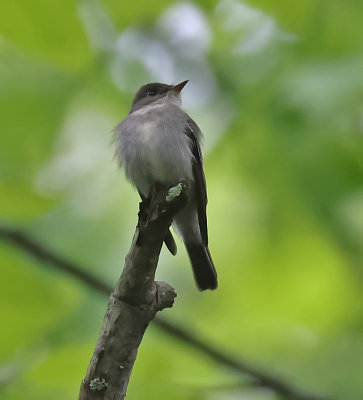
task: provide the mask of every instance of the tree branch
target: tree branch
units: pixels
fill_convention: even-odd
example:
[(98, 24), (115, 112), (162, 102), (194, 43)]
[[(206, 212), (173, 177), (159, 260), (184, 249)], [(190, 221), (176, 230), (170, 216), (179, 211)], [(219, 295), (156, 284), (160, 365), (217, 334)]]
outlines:
[(182, 327), (169, 322), (164, 319), (159, 318), (157, 322), (158, 326), (162, 328), (164, 332), (166, 332), (175, 337), (188, 344), (195, 349), (208, 356), (216, 362), (248, 376), (254, 385), (267, 388), (282, 396), (287, 399), (294, 400), (332, 400), (325, 397), (318, 396), (313, 394), (309, 394), (278, 378), (268, 373), (266, 373), (252, 366), (246, 362), (229, 355), (224, 351), (209, 343), (204, 339), (200, 339), (197, 335), (193, 335), (189, 331)]
[(88, 272), (88, 269), (72, 262), (64, 257), (59, 255), (54, 251), (49, 250), (37, 241), (28, 236), (24, 231), (7, 227), (4, 225), (0, 225), (0, 238), (21, 249), (31, 255), (36, 259), (44, 263), (49, 266), (66, 273), (77, 279), (79, 281), (98, 292), (109, 295), (112, 290), (112, 287), (102, 281), (98, 278)]
[[(306, 393), (299, 389), (270, 374), (266, 374), (247, 363), (228, 355), (228, 352), (219, 348), (214, 344), (210, 344), (204, 339), (200, 339), (200, 335), (192, 333), (183, 327), (179, 326), (174, 322), (169, 322), (163, 318), (156, 316), (153, 320), (153, 325), (155, 325), (167, 334), (179, 340), (208, 357), (218, 364), (226, 366), (239, 373), (250, 378), (256, 385), (265, 387), (288, 399), (295, 400), (328, 400), (328, 398)], [(20, 230), (8, 228), (4, 225), (0, 225), (0, 238), (25, 251), (38, 260), (61, 271), (68, 273), (81, 282), (91, 288), (99, 292), (108, 296), (112, 291), (112, 287), (103, 282), (91, 274), (87, 272), (88, 269), (77, 264), (73, 263), (66, 259), (49, 250)], [(96, 381), (93, 385), (102, 384), (102, 379), (100, 382)]]
[(185, 184), (179, 183), (179, 191), (174, 188), (154, 190), (150, 203), (146, 208), (142, 202), (140, 206), (139, 221), (129, 253), (121, 276), (110, 298), (102, 329), (85, 378), (82, 383), (79, 398), (81, 400), (122, 400), (126, 397), (126, 393), (131, 373), (144, 332), (157, 312), (173, 305), (176, 294), (173, 288), (165, 282), (154, 282), (159, 257), (163, 242), (175, 214), (185, 205), (187, 200)]

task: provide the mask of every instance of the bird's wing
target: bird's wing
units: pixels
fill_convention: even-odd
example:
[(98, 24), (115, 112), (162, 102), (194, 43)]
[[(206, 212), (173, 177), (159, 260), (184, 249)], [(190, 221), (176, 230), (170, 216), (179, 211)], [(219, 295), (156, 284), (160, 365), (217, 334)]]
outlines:
[(207, 247), (208, 245), (207, 218), (206, 213), (207, 197), (206, 182), (204, 173), (203, 168), (203, 160), (200, 146), (199, 142), (201, 135), (200, 129), (197, 125), (192, 119), (188, 119), (188, 124), (185, 133), (189, 138), (191, 142), (191, 146), (193, 157), (193, 175), (195, 183), (195, 193), (197, 205), (199, 225), (203, 242)]

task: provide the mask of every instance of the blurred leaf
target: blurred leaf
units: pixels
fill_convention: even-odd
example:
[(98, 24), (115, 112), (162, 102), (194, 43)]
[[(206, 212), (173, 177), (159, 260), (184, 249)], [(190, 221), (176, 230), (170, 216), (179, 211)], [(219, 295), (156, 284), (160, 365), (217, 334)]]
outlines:
[(363, 11), (363, 5), (361, 1), (357, 0), (350, 0), (343, 3), (337, 0), (317, 2), (310, 0), (295, 1), (293, 5), (289, 2), (285, 0), (280, 0), (272, 2), (267, 0), (249, 0), (248, 3), (276, 16), (280, 25), (285, 29), (300, 36), (304, 49), (308, 52), (313, 52), (320, 56), (324, 55), (339, 54), (349, 54), (350, 52), (363, 50), (363, 32), (360, 26), (360, 17)]
[(45, 0), (35, 0), (31, 2), (24, 0), (18, 0), (14, 2), (2, 2), (0, 9), (0, 33), (10, 40), (15, 46), (20, 48), (29, 54), (51, 62), (72, 70), (78, 69), (90, 61), (91, 53), (81, 24), (77, 14), (77, 1), (69, 0), (65, 0), (60, 3), (56, 3)]
[(56, 324), (74, 309), (80, 300), (80, 294), (65, 279), (56, 280), (39, 270), (26, 259), (5, 246), (1, 243), (2, 277), (0, 284), (2, 327), (2, 338), (0, 349), (0, 356), (3, 360), (11, 358), (15, 352), (23, 351), (41, 342), (45, 331)]
[(54, 199), (46, 198), (34, 192), (32, 188), (26, 185), (22, 186), (20, 185), (15, 185), (9, 182), (0, 182), (0, 193), (4, 193), (0, 198), (0, 216), (2, 220), (7, 219), (11, 221), (18, 219), (19, 221), (23, 221), (29, 218), (39, 217), (54, 206)]
[(3, 54), (3, 61), (0, 67), (0, 106), (1, 110), (0, 129), (2, 133), (0, 139), (0, 158), (2, 166), (0, 173), (0, 179), (10, 179), (29, 182), (30, 177), (44, 160), (49, 153), (66, 107), (66, 101), (72, 93), (71, 79), (62, 72), (44, 64), (30, 61), (7, 49)]

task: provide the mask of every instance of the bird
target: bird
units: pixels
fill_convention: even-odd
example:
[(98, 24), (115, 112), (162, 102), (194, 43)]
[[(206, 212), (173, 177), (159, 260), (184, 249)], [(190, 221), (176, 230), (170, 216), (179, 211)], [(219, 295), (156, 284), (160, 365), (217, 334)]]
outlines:
[[(156, 82), (145, 84), (136, 92), (129, 114), (115, 129), (115, 133), (117, 145), (116, 156), (120, 165), (124, 169), (126, 177), (137, 189), (143, 201), (150, 199), (152, 188), (158, 185), (165, 187), (172, 187), (183, 181), (187, 183), (189, 190), (189, 195), (187, 203), (174, 217), (172, 224), (174, 230), (181, 238), (185, 245), (191, 264), (197, 286), (200, 291), (216, 289), (218, 285), (216, 270), (208, 246), (207, 215), (206, 216), (207, 196), (206, 183), (203, 167), (203, 159), (201, 149), (201, 143), (202, 133), (195, 121), (182, 109), (181, 92), (188, 80), (174, 85)], [(172, 254), (176, 254), (176, 244), (169, 229), (164, 241), (166, 245)]]

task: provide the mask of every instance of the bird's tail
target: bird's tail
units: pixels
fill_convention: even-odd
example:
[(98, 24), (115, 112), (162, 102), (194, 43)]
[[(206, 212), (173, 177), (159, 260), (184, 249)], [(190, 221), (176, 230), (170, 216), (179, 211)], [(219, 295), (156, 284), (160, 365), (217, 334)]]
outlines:
[(201, 291), (209, 289), (216, 289), (218, 285), (217, 280), (217, 274), (208, 248), (202, 243), (198, 243), (190, 242), (185, 244), (191, 262), (196, 283), (198, 287)]
[(170, 229), (169, 229), (164, 239), (165, 244), (170, 252), (171, 254), (175, 256), (177, 253), (177, 246), (171, 232), (170, 233)]

